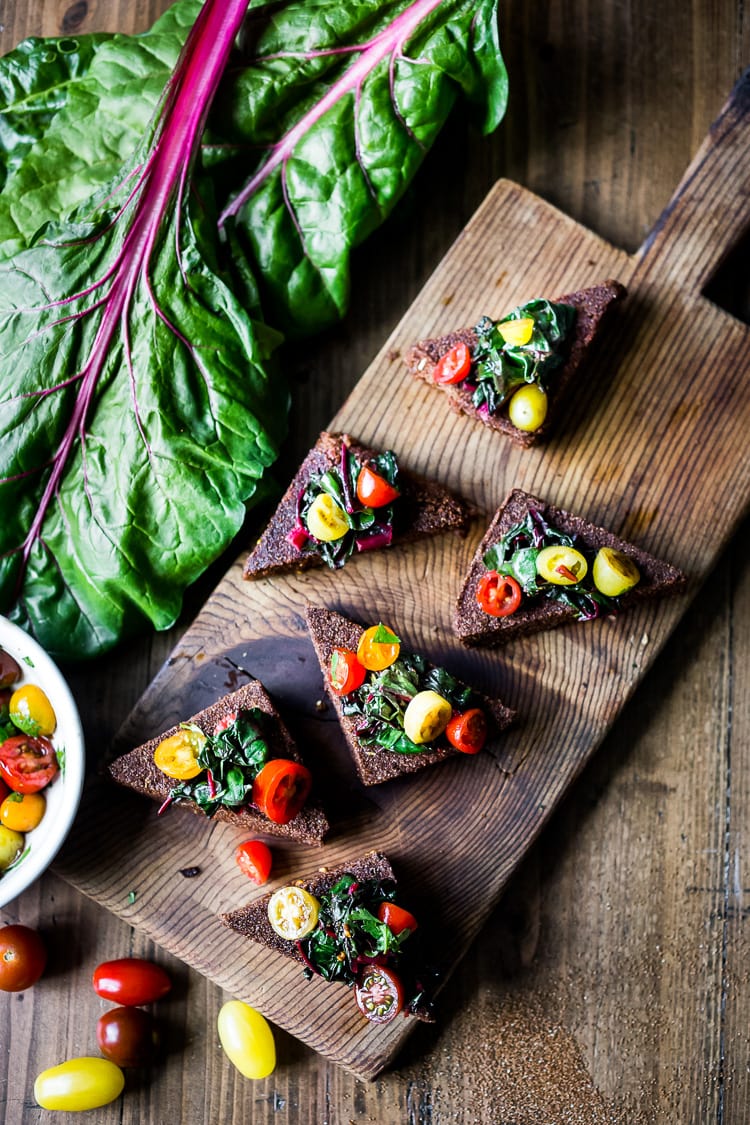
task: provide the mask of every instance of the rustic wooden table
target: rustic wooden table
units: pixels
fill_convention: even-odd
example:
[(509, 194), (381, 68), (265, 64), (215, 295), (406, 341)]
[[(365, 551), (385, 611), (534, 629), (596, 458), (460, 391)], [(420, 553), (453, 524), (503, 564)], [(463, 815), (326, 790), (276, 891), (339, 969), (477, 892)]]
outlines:
[[(48, 1119), (31, 1095), (35, 1073), (69, 1056), (96, 1053), (95, 1024), (104, 1006), (90, 987), (91, 970), (102, 959), (131, 954), (155, 957), (171, 970), (177, 987), (162, 1007), (167, 1049), (161, 1065), (130, 1079), (125, 1099), (95, 1114), (98, 1122), (329, 1122), (491, 1122), (500, 1125), (739, 1122), (746, 1120), (750, 1081), (748, 954), (743, 882), (750, 837), (750, 566), (750, 527), (744, 526), (630, 704), (513, 879), (501, 903), (442, 995), (440, 1024), (414, 1033), (395, 1069), (365, 1085), (281, 1032), (277, 1037), (279, 1064), (272, 1078), (251, 1084), (224, 1060), (214, 1028), (224, 993), (52, 874), (0, 911), (0, 924), (18, 921), (40, 928), (50, 947), (50, 966), (42, 983), (26, 993), (0, 996), (0, 1101), (7, 1125)], [(288, 477), (497, 178), (503, 175), (532, 189), (615, 244), (633, 251), (656, 220), (750, 56), (750, 32), (740, 0), (665, 0), (663, 4), (510, 3), (501, 6), (501, 39), (511, 79), (509, 113), (495, 136), (483, 139), (457, 113), (428, 158), (417, 182), (384, 232), (356, 256), (351, 310), (343, 325), (288, 357), (295, 387), (291, 429), (280, 472)], [(90, 667), (69, 670), (93, 760), (105, 747), (222, 573), (219, 565), (191, 596), (182, 621), (168, 633), (137, 640)], [(0, 51), (9, 50), (26, 35), (144, 29), (168, 5), (160, 0), (127, 3), (0, 0)], [(715, 289), (724, 303), (748, 317), (747, 288), (732, 280)]]

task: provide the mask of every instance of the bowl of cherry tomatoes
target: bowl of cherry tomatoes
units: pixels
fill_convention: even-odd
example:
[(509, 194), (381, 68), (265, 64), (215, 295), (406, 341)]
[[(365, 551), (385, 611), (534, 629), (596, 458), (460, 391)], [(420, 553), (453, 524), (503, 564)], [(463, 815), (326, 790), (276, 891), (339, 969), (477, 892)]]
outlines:
[(85, 747), (78, 709), (66, 681), (52, 659), (34, 639), (16, 625), (0, 615), (0, 907), (17, 897), (49, 866), (67, 836), (79, 807), (85, 773)]

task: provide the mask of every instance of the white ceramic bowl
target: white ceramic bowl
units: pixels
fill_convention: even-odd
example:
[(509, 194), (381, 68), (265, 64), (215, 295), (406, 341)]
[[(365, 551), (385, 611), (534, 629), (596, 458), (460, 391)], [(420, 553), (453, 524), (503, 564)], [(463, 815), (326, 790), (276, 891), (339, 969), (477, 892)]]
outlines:
[(57, 727), (51, 738), (62, 764), (61, 772), (44, 791), (47, 803), (45, 815), (37, 828), (25, 834), (25, 846), (20, 859), (0, 877), (0, 908), (14, 899), (37, 879), (54, 858), (70, 830), (80, 802), (85, 772), (85, 749), (82, 729), (77, 708), (67, 683), (51, 658), (31, 636), (0, 615), (0, 647), (16, 659), (22, 670), (22, 678), (19, 683), (34, 683), (44, 690), (56, 714)]

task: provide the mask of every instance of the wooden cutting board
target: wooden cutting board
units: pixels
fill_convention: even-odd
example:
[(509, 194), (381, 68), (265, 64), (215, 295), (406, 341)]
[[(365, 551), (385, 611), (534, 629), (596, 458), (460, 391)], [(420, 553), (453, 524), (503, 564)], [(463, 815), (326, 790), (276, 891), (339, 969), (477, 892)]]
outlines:
[[(447, 977), (495, 906), (508, 879), (643, 677), (746, 512), (750, 495), (750, 334), (747, 327), (705, 298), (701, 292), (750, 222), (749, 80), (738, 86), (650, 237), (635, 256), (617, 250), (517, 185), (498, 182), (330, 424), (378, 447), (395, 449), (404, 465), (445, 482), (489, 514), (514, 485), (584, 515), (682, 567), (691, 578), (688, 595), (603, 621), (563, 628), (490, 652), (462, 650), (449, 629), (453, 601), (485, 523), (477, 519), (467, 540), (446, 537), (357, 559), (343, 571), (247, 583), (241, 577), (242, 556), (226, 575), (120, 732), (119, 749), (129, 748), (200, 708), (253, 675), (267, 685), (296, 735), (326, 797), (333, 829), (323, 850), (277, 845), (274, 878), (283, 881), (379, 848), (388, 854), (401, 877), (402, 898), (421, 919), (430, 960)], [(55, 868), (68, 881), (309, 1045), (362, 1078), (372, 1078), (393, 1060), (415, 1021), (403, 1018), (382, 1029), (363, 1021), (348, 990), (316, 980), (306, 983), (296, 965), (266, 952), (222, 927), (216, 916), (252, 898), (252, 887), (233, 862), (238, 832), (174, 809), (158, 819), (154, 804), (92, 779), (75, 830)], [(302, 618), (306, 603), (330, 606), (366, 622), (383, 619), (414, 647), (517, 708), (521, 720), (496, 753), (457, 759), (407, 779), (364, 791), (356, 779), (331, 709), (319, 710), (323, 682)], [(497, 315), (537, 295), (554, 296), (612, 277), (628, 285), (629, 295), (587, 381), (575, 390), (563, 429), (544, 447), (523, 451), (472, 420), (452, 415), (443, 396), (406, 375), (401, 356), (415, 339)], [(200, 868), (192, 879), (179, 874), (186, 867)]]

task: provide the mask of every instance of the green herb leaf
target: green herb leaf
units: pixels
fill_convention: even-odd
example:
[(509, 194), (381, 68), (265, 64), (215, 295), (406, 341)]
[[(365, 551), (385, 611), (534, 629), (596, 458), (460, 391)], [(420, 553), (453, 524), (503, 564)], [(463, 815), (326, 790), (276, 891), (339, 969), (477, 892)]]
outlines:
[(381, 623), (379, 623), (372, 637), (372, 643), (392, 645), (401, 644), (400, 640), (394, 633)]

